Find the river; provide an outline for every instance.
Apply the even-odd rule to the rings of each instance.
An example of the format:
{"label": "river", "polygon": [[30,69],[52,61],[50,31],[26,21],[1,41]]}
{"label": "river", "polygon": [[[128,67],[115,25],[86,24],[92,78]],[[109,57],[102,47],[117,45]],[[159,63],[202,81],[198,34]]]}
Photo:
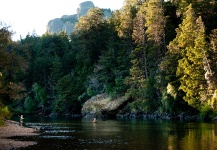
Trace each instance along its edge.
{"label": "river", "polygon": [[27,117],[24,122],[26,126],[37,128],[40,128],[40,135],[31,137],[16,137],[17,140],[26,141],[36,141],[39,143],[37,144],[23,149],[39,150],[48,149],[69,149],[73,150],[78,149],[95,150],[99,149],[106,150],[114,150],[112,149],[125,150],[217,150],[217,122],[195,122],[177,121],[147,120],[98,120],[96,124],[89,120],[85,119],[61,118],[47,118]]}

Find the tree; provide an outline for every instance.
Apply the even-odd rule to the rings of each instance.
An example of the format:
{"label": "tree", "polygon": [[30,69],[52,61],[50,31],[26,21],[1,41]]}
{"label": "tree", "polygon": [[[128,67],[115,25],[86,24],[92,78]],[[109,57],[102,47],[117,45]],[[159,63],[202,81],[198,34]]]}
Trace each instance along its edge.
{"label": "tree", "polygon": [[73,70],[75,74],[74,75],[76,81],[77,87],[75,88],[80,90],[76,92],[80,94],[80,95],[84,94],[86,90],[87,89],[85,89],[90,82],[89,83],[90,76],[93,72],[95,66],[98,62],[100,57],[107,49],[107,44],[111,34],[114,32],[109,30],[111,29],[110,28],[108,22],[104,19],[103,12],[101,9],[97,8],[93,9],[90,9],[87,14],[87,15],[80,18],[75,28],[75,32],[71,35],[71,42],[72,50],[75,56],[75,67]]}
{"label": "tree", "polygon": [[24,102],[24,107],[28,113],[34,113],[34,112],[37,108],[37,104],[34,99],[30,98],[32,97],[27,97]]}
{"label": "tree", "polygon": [[118,39],[117,35],[116,33],[116,37],[112,37],[112,35],[110,40],[108,40],[107,49],[100,57],[99,59],[99,63],[95,66],[94,72],[94,76],[98,77],[99,82],[103,85],[104,89],[103,91],[113,97],[123,96],[126,91],[127,87],[125,84],[125,79],[129,74],[129,65],[130,67],[129,61],[129,57],[125,50],[126,48],[121,43]]}
{"label": "tree", "polygon": [[105,48],[104,50],[99,57],[98,62],[94,66],[93,74],[89,75],[89,79],[90,79],[87,85],[88,93],[91,94],[98,94],[104,92],[108,94],[112,97],[115,97],[122,96],[126,91],[125,79],[128,74],[128,70],[130,65],[129,62],[129,55],[127,51],[126,50],[127,48],[125,42],[121,40],[118,36],[118,33],[116,29],[119,20],[115,20],[117,19],[113,13],[113,15],[108,21],[107,19],[106,30],[107,28],[106,35],[106,40],[104,44]]}
{"label": "tree", "polygon": [[24,96],[22,93],[25,89],[23,83],[19,81],[19,75],[25,72],[28,66],[26,60],[21,56],[17,54],[20,52],[19,45],[15,44],[17,43],[12,42],[11,37],[12,33],[9,31],[7,27],[2,27],[0,30],[0,60],[1,58],[0,67],[1,78],[0,81],[0,98],[4,104],[8,104],[15,100],[22,98]]}
{"label": "tree", "polygon": [[208,88],[208,89],[207,93],[209,94],[208,98],[210,98],[210,104],[212,108],[212,109],[216,110],[217,108],[217,79],[216,75],[217,67],[216,62],[217,64],[217,52],[216,48],[217,44],[217,30],[215,29],[214,29],[211,34],[210,37],[210,48],[207,54],[208,54],[208,56],[206,60],[204,65],[206,69],[205,78],[207,82]]}
{"label": "tree", "polygon": [[179,88],[179,89],[184,91],[185,93],[184,100],[188,102],[189,105],[196,108],[200,108],[201,105],[203,101],[202,102],[202,97],[201,97],[203,92],[206,87],[204,84],[204,78],[203,78],[205,73],[203,69],[204,68],[203,59],[204,61],[204,56],[207,50],[207,46],[205,34],[205,28],[202,21],[200,16],[198,19],[197,19],[191,5],[189,5],[188,9],[185,14],[185,17],[182,23],[176,31],[177,31],[177,35],[175,39],[170,43],[169,47],[169,51],[173,53],[178,53],[181,57],[178,61],[177,72],[176,72],[181,84]]}
{"label": "tree", "polygon": [[215,19],[217,15],[216,11],[217,7],[217,4],[215,0],[171,0],[171,3],[175,5],[177,8],[177,15],[180,17],[184,17],[184,14],[188,8],[188,7],[191,3],[193,10],[194,8],[195,13],[197,16],[201,16],[204,23],[206,27],[206,32],[209,33],[216,27],[216,23],[217,23]]}
{"label": "tree", "polygon": [[74,110],[72,109],[76,109],[76,107],[80,108],[78,102],[78,97],[81,93],[79,89],[80,88],[74,75],[73,72],[69,74],[64,76],[58,80],[56,87],[57,94],[54,102],[52,108],[54,112],[61,113],[72,111]]}
{"label": "tree", "polygon": [[102,52],[106,49],[105,44],[106,46],[107,37],[108,33],[109,33],[106,25],[107,25],[103,17],[103,12],[102,10],[98,8],[94,8],[89,10],[86,16],[81,17],[75,27],[75,31],[71,37],[72,41],[71,40],[72,47],[76,52],[77,66],[79,67],[78,71],[84,70],[85,69],[89,69],[85,71],[89,72],[93,69],[93,65],[97,62],[97,60]]}
{"label": "tree", "polygon": [[149,69],[147,63],[147,36],[145,32],[145,20],[144,15],[145,17],[146,11],[143,9],[146,8],[146,3],[144,3],[140,8],[134,20],[134,25],[132,37],[136,46],[135,45],[135,49],[132,50],[131,55],[131,59],[132,66],[130,69],[130,77],[128,77],[127,82],[128,85],[130,85],[130,89],[128,91],[132,96],[133,97],[138,100],[144,100],[146,97],[147,96],[145,92],[146,85],[145,85],[148,78],[149,77],[148,70]]}
{"label": "tree", "polygon": [[[155,66],[157,66],[160,61],[160,60],[165,53],[166,52],[165,33],[165,28],[166,20],[164,16],[164,11],[163,4],[162,0],[150,0],[147,2],[147,6],[145,18],[146,22],[145,25],[147,29],[146,28],[146,33],[148,38],[148,42],[150,43],[152,48],[148,48],[150,49],[149,55],[152,55],[152,60],[153,58],[156,63]],[[152,62],[153,64],[155,63],[153,62]]]}
{"label": "tree", "polygon": [[97,28],[104,22],[103,15],[104,17],[103,10],[99,8],[91,8],[87,13],[86,15],[79,18],[78,22],[75,26],[74,32],[77,34],[80,32],[82,32],[94,29],[95,28]]}
{"label": "tree", "polygon": [[25,88],[22,82],[20,82],[20,75],[24,74],[28,65],[24,58],[20,55],[19,54],[25,52],[20,49],[19,45],[12,41],[11,37],[13,32],[9,31],[9,27],[4,26],[3,24],[3,27],[1,21],[0,23],[0,61],[1,59],[0,66],[0,121],[2,124],[2,119],[10,117],[10,113],[8,108],[7,105],[11,104],[14,100],[18,100],[24,97],[24,94]]}
{"label": "tree", "polygon": [[137,11],[136,8],[137,0],[125,0],[124,7],[123,7],[121,12],[120,15],[120,25],[119,36],[127,40],[131,40],[131,36],[133,31],[133,19],[135,18],[136,12]]}

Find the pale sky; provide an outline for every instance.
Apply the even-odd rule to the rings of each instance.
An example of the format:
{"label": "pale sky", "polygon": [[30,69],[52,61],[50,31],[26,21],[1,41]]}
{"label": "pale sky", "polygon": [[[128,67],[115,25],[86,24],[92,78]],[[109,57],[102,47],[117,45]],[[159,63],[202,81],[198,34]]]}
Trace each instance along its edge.
{"label": "pale sky", "polygon": [[[1,4],[0,13],[0,21],[5,23],[9,26],[11,26],[10,30],[11,30],[16,33],[15,34],[13,38],[14,39],[19,39],[20,35],[21,35],[23,39],[29,33],[31,34],[34,30],[36,34],[40,36],[46,32],[46,26],[49,20],[51,20],[55,18],[59,18],[63,15],[71,15],[76,14],[76,11],[79,6],[79,4],[89,0],[0,0],[0,6]],[[119,9],[123,6],[124,0],[91,0],[94,4],[96,7],[105,8],[110,8],[111,10],[115,10]]]}

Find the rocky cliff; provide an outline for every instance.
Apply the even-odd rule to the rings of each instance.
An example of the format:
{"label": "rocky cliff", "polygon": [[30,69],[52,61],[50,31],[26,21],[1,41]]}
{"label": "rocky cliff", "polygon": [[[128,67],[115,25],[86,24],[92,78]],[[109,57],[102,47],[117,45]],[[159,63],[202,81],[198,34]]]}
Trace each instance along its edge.
{"label": "rocky cliff", "polygon": [[[94,8],[95,8],[95,6],[92,1],[88,1],[81,3],[77,9],[77,14],[71,15],[64,15],[60,18],[56,18],[52,20],[49,21],[47,25],[46,29],[49,34],[54,34],[54,33],[58,34],[60,31],[64,31],[65,32],[69,35],[73,32],[75,24],[77,23],[79,18],[87,13],[89,9]],[[111,13],[111,10],[109,9],[102,9],[104,10],[104,14],[106,18],[110,17]]]}
{"label": "rocky cliff", "polygon": [[80,4],[79,3],[79,8],[77,10],[77,18],[81,17],[81,16],[85,15],[90,8],[95,8],[95,4],[94,6],[93,2],[89,1],[85,1],[87,2],[84,2]]}
{"label": "rocky cliff", "polygon": [[82,110],[82,115],[87,118],[100,117],[105,116],[111,118],[115,118],[119,111],[125,107],[128,103],[132,102],[132,98],[125,96],[114,99],[112,99],[106,94],[99,94],[86,101],[83,105]]}

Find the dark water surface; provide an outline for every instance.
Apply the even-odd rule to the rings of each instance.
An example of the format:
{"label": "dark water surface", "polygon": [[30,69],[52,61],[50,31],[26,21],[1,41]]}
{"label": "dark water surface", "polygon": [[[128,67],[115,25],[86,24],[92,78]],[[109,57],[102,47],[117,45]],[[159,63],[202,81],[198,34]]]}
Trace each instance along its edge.
{"label": "dark water surface", "polygon": [[80,149],[95,150],[100,149],[111,150],[115,149],[119,150],[123,149],[124,150],[217,150],[217,123],[213,122],[208,123],[202,122],[191,122],[169,121],[158,121],[136,120],[132,121],[114,120],[100,120],[96,123],[92,123],[91,120],[67,118],[37,118],[34,117],[30,118],[25,118],[25,125],[32,127],[40,128],[40,135],[31,137],[16,137],[17,140],[26,141],[37,141],[38,144],[23,149],[39,150],[64,149],[73,149],[71,150]]}

